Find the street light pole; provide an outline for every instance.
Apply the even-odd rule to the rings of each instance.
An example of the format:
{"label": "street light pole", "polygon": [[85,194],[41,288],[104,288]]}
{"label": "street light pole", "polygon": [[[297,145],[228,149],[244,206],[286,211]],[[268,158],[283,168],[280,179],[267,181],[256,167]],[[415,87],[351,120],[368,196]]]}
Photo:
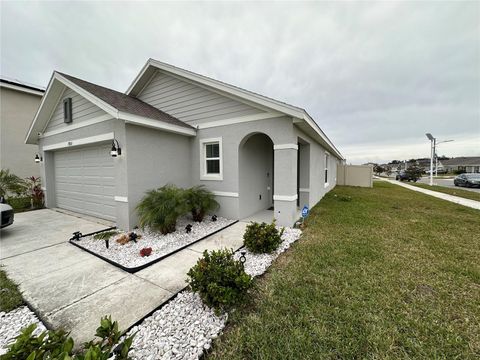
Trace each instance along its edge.
{"label": "street light pole", "polygon": [[430,178],[429,185],[432,186],[433,184],[433,161],[435,142],[436,139],[429,133],[425,134],[430,141],[431,143],[431,147],[430,166]]}
{"label": "street light pole", "polygon": [[433,160],[435,156],[435,173],[437,177],[438,175],[438,158],[436,150],[436,146],[441,143],[450,142],[455,141],[453,140],[447,140],[441,141],[437,143],[437,139],[433,137],[430,133],[425,134],[430,141],[431,143],[431,147],[430,168],[430,181],[429,183],[431,187],[433,184]]}

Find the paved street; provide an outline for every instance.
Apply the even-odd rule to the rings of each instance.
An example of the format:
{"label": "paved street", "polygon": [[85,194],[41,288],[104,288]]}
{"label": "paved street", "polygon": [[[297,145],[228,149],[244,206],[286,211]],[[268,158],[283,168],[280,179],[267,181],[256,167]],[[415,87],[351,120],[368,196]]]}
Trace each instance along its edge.
{"label": "paved street", "polygon": [[[456,187],[453,182],[453,178],[449,179],[434,179],[434,185],[435,185],[452,188],[458,188],[466,190],[480,193],[480,188],[474,188],[460,187]],[[429,184],[429,176],[425,176],[420,180],[418,182],[426,184]]]}

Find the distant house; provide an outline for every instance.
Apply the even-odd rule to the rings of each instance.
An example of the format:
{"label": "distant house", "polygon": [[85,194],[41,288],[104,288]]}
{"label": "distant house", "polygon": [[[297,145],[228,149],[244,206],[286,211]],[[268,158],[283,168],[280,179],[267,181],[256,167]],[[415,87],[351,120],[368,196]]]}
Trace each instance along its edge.
{"label": "distant house", "polygon": [[32,120],[40,104],[44,91],[43,89],[17,81],[0,78],[0,125],[1,129],[0,142],[1,146],[0,153],[0,164],[2,169],[8,169],[13,173],[21,177],[40,176],[40,167],[34,160],[38,150],[38,146],[25,144],[25,134],[28,130]]}
{"label": "distant house", "polygon": [[468,173],[480,173],[480,156],[478,157],[460,157],[452,158],[448,160],[443,160],[442,163],[445,169],[450,172],[455,171],[464,171]]}

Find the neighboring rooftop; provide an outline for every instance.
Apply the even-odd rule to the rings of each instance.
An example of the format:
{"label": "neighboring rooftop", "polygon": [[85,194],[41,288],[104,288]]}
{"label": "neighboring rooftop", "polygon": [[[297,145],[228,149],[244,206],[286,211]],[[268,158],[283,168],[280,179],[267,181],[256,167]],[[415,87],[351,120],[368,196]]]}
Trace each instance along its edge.
{"label": "neighboring rooftop", "polygon": [[448,160],[443,160],[441,161],[443,165],[455,166],[458,165],[462,166],[469,165],[476,165],[476,166],[480,165],[480,156],[475,156],[473,157],[460,157],[452,158]]}
{"label": "neighboring rooftop", "polygon": [[157,120],[170,124],[188,128],[192,128],[191,126],[176,118],[132,96],[101,86],[86,81],[63,73],[57,72],[58,74],[89,92],[91,94],[120,111]]}
{"label": "neighboring rooftop", "polygon": [[45,91],[46,90],[42,87],[32,84],[15,79],[10,78],[3,76],[1,76],[0,81],[0,86],[3,87],[9,88],[20,91],[24,91],[30,93],[34,93],[40,95],[42,95]]}

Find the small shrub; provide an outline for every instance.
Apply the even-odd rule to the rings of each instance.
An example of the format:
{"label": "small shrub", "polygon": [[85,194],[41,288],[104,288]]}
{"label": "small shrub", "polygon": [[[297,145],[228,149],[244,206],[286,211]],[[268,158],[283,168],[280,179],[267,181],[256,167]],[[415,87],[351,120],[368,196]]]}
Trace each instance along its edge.
{"label": "small shrub", "polygon": [[5,197],[10,194],[14,194],[19,197],[27,188],[25,181],[18,176],[12,173],[7,169],[0,169],[0,197]]}
{"label": "small shrub", "polygon": [[137,210],[139,217],[139,223],[142,228],[146,226],[150,227],[152,230],[159,231],[163,234],[167,234],[176,231],[176,222],[179,217],[186,214],[189,210],[187,203],[186,205],[184,190],[181,189],[173,185],[166,185],[156,190],[149,190],[137,206]]}
{"label": "small shrub", "polygon": [[[20,335],[16,337],[16,341],[8,346],[7,353],[0,357],[1,360],[10,360],[25,359],[29,360],[52,359],[65,360],[69,359],[76,360],[104,360],[108,359],[125,360],[129,359],[128,355],[134,336],[125,338],[123,342],[119,343],[121,333],[118,329],[118,322],[111,322],[111,317],[105,317],[101,319],[100,326],[96,331],[96,336],[101,339],[84,344],[84,349],[81,353],[73,354],[74,341],[67,333],[61,330],[53,331],[45,331],[37,336],[33,335],[36,325],[32,324],[21,331]],[[117,347],[118,343],[118,351],[114,351]]]}
{"label": "small shrub", "polygon": [[243,237],[245,247],[250,251],[254,253],[270,253],[278,248],[278,247],[282,241],[281,237],[283,234],[284,228],[279,232],[275,225],[275,222],[268,224],[264,222],[260,223],[252,222],[247,227]]}
{"label": "small shrub", "polygon": [[147,257],[151,255],[152,251],[152,248],[150,247],[146,248],[144,248],[140,250],[140,255],[143,257],[147,256]]}
{"label": "small shrub", "polygon": [[111,238],[111,237],[119,234],[119,231],[115,230],[111,230],[109,231],[105,231],[94,235],[93,238],[96,240],[106,240]]}
{"label": "small shrub", "polygon": [[233,258],[233,251],[225,249],[223,250],[209,252],[205,251],[202,258],[198,260],[195,266],[190,269],[188,273],[188,283],[193,291],[199,293],[204,303],[218,310],[228,308],[243,301],[246,295],[246,292],[252,283],[252,278],[245,272],[241,262]]}
{"label": "small shrub", "polygon": [[17,196],[13,197],[9,197],[6,201],[16,212],[20,212],[24,210],[27,210],[31,208],[31,197],[27,196]]}
{"label": "small shrub", "polygon": [[191,213],[194,221],[198,222],[202,222],[207,212],[216,210],[219,206],[218,202],[215,200],[215,196],[212,192],[207,189],[203,185],[193,187],[187,190],[185,194],[187,203]]}
{"label": "small shrub", "polygon": [[30,197],[31,198],[32,206],[35,209],[39,209],[44,207],[44,192],[41,188],[41,181],[40,177],[31,176],[31,177],[26,178],[26,182],[28,190],[27,193]]}

